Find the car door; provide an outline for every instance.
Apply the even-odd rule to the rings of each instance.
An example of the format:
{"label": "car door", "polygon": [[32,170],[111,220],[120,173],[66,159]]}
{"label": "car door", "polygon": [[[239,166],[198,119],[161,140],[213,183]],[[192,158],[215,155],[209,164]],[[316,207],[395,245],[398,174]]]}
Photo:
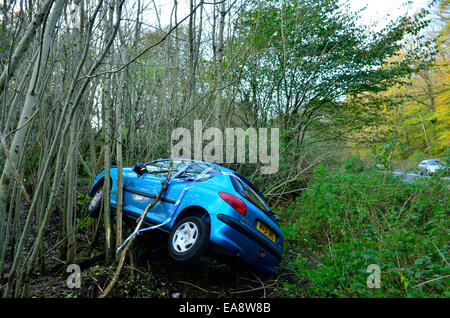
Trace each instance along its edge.
{"label": "car door", "polygon": [[[127,178],[127,181],[124,185],[124,209],[132,213],[132,217],[136,218],[143,213],[145,209],[156,197],[162,187],[162,183],[167,175],[169,162],[165,161],[158,161],[145,164],[141,171],[131,178]],[[162,199],[148,211],[147,220],[150,223],[160,223],[164,218],[165,213],[162,209],[161,205]]]}
{"label": "car door", "polygon": [[[171,181],[166,190],[164,197],[158,205],[158,210],[156,214],[161,217],[164,222],[167,218],[171,217],[173,212],[176,213],[172,216],[176,218],[179,211],[174,211],[175,205],[176,202],[181,199],[181,202],[189,204],[189,200],[195,197],[203,197],[202,193],[197,191],[193,188],[191,188],[190,195],[181,197],[183,192],[189,185],[193,185],[194,180],[203,172],[211,167],[203,163],[195,162],[188,160],[181,160],[181,163],[174,160],[174,166]],[[200,183],[208,179],[208,176],[195,182]],[[216,172],[221,172],[218,169],[212,168]]]}
{"label": "car door", "polygon": [[[136,176],[127,179],[126,183],[124,183],[124,210],[130,212],[132,217],[137,218],[154,199],[161,188],[161,182],[162,178],[150,175],[147,173],[143,173],[140,175],[136,174]],[[154,223],[161,219],[156,213],[158,209],[158,203],[147,214]]]}
{"label": "car door", "polygon": [[[142,173],[133,178],[129,178],[127,184],[124,185],[124,209],[132,213],[135,218],[142,214],[147,206],[156,198],[162,187],[163,182],[167,176],[170,160],[161,160],[145,164]],[[183,181],[179,179],[179,182],[171,182],[167,188],[163,196],[149,211],[146,217],[146,221],[153,224],[158,224],[164,222],[170,215],[179,194],[185,186]],[[181,171],[188,166],[188,163],[181,161],[174,161],[172,173],[172,177],[177,175]]]}

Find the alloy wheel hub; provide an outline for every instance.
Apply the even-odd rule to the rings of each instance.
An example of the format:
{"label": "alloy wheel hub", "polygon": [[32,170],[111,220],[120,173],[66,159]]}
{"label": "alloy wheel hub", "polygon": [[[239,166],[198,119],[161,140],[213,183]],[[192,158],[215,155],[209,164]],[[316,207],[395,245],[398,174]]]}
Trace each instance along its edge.
{"label": "alloy wheel hub", "polygon": [[197,240],[198,236],[198,228],[196,224],[192,222],[186,222],[179,226],[174,235],[172,241],[172,245],[175,251],[179,253],[183,253],[191,249]]}

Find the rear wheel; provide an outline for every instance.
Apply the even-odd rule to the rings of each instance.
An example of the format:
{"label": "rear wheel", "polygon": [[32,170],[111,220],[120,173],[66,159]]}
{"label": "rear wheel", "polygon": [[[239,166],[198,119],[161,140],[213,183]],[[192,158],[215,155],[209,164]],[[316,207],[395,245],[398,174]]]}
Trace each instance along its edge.
{"label": "rear wheel", "polygon": [[87,215],[88,215],[94,218],[98,218],[99,217],[102,206],[103,200],[103,188],[101,185],[96,191],[93,196],[88,206],[87,211]]}
{"label": "rear wheel", "polygon": [[199,218],[195,216],[189,216],[178,222],[173,228],[169,237],[168,246],[169,254],[176,261],[188,263],[197,262],[205,253],[207,249],[209,241],[209,225]]}

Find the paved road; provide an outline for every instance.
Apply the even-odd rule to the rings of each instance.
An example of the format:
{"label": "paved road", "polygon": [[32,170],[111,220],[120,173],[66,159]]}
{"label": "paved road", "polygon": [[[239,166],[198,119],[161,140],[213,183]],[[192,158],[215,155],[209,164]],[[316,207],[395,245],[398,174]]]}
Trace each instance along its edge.
{"label": "paved road", "polygon": [[[401,169],[394,169],[392,172],[394,176],[396,176],[401,177],[403,182],[410,182],[415,179],[422,178],[430,178],[430,176],[422,176],[417,173],[407,173],[405,170]],[[444,180],[450,180],[450,177],[445,177]]]}

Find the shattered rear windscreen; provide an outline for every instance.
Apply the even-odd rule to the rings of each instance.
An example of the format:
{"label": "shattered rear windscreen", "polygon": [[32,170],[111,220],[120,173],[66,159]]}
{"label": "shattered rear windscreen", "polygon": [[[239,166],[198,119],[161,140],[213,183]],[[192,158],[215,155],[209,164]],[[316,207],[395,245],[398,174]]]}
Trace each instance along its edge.
{"label": "shattered rear windscreen", "polygon": [[[169,160],[165,160],[163,161],[159,161],[150,163],[145,166],[145,171],[149,174],[159,177],[165,177],[169,174],[168,173],[170,162]],[[190,162],[180,161],[174,161],[173,164],[172,176],[176,175],[178,173],[184,169],[191,164]]]}

